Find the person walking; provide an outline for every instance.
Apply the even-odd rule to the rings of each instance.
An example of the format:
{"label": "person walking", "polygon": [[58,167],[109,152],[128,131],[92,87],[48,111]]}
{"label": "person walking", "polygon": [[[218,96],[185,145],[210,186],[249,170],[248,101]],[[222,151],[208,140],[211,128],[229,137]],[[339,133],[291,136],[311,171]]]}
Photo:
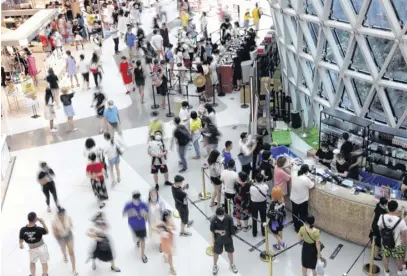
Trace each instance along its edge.
{"label": "person walking", "polygon": [[[28,221],[28,224],[20,229],[19,236],[19,245],[20,249],[24,249],[24,242],[28,245],[29,249],[30,272],[32,276],[36,276],[36,261],[40,260],[42,267],[42,275],[48,275],[48,268],[49,254],[47,246],[43,240],[43,236],[48,234],[49,232],[48,228],[43,219],[37,217],[36,212],[30,212],[27,217]],[[41,223],[42,227],[36,225],[36,221]]]}
{"label": "person walking", "polygon": [[215,207],[213,206],[221,205],[221,183],[222,185],[221,177],[222,169],[223,165],[222,165],[220,152],[215,149],[211,151],[209,155],[207,160],[209,167],[209,173],[211,182],[214,186],[214,190],[212,196],[210,207]]}
{"label": "person walking", "polygon": [[153,35],[151,38],[151,43],[155,51],[157,58],[163,57],[164,55],[163,46],[164,42],[163,38],[157,29],[156,29],[154,30],[153,31]]}
{"label": "person walking", "polygon": [[206,142],[206,150],[208,155],[209,155],[211,151],[217,149],[218,147],[220,133],[217,127],[212,121],[209,117],[205,117],[202,119],[203,123],[203,128],[202,132],[205,140]]}
{"label": "person walking", "polygon": [[255,183],[250,186],[250,198],[251,202],[250,204],[252,219],[252,231],[253,237],[257,237],[258,214],[260,214],[261,225],[260,223],[262,235],[265,236],[265,229],[261,226],[266,222],[267,204],[267,195],[269,191],[268,185],[264,183],[264,176],[261,174],[257,174],[255,178]]}
{"label": "person walking", "polygon": [[165,205],[165,204],[160,198],[157,190],[153,188],[149,191],[148,204],[148,217],[149,235],[151,240],[153,240],[156,244],[158,240],[159,248],[159,252],[162,252],[162,246],[160,242],[159,236],[160,232],[157,228],[157,227],[161,222],[164,214],[166,210]]}
{"label": "person walking", "polygon": [[302,264],[302,275],[305,276],[307,275],[307,270],[311,268],[313,276],[318,276],[315,270],[318,259],[321,257],[321,250],[320,233],[319,229],[314,227],[315,220],[314,216],[310,215],[305,220],[306,224],[301,227],[298,232],[298,237],[300,241],[303,241],[302,248],[301,256]]}
{"label": "person walking", "polygon": [[132,28],[128,26],[127,31],[125,35],[124,40],[128,48],[129,56],[130,56],[130,60],[132,60],[132,58],[134,55],[134,49],[136,38],[136,37],[132,31]]}
{"label": "person walking", "polygon": [[112,38],[114,42],[114,49],[115,55],[119,54],[119,32],[115,23],[114,23],[110,25],[110,31]]}
{"label": "person walking", "polygon": [[103,133],[105,129],[107,130],[108,128],[107,123],[104,117],[104,116],[106,97],[103,92],[99,89],[97,89],[94,93],[92,105],[95,109],[97,118],[99,119],[100,125],[100,129],[99,134]]}
{"label": "person walking", "polygon": [[181,167],[180,173],[187,172],[188,167],[186,157],[186,153],[187,147],[191,140],[191,136],[189,132],[185,126],[181,124],[181,121],[179,117],[175,117],[174,119],[175,129],[173,133],[173,136],[171,140],[171,149],[173,148],[174,140],[176,140],[178,148],[178,152],[180,160],[179,159],[179,164],[182,168]]}
{"label": "person walking", "polygon": [[100,60],[96,52],[94,52],[91,59],[90,67],[90,71],[92,72],[94,80],[95,85],[98,89],[99,85],[99,81],[98,79],[100,76],[100,80],[102,80],[102,75],[103,69],[101,65]]}
{"label": "person walking", "polygon": [[49,89],[51,89],[52,94],[53,98],[56,102],[57,109],[58,108],[60,108],[59,99],[59,86],[58,82],[59,80],[57,76],[55,74],[52,68],[49,68],[48,71],[48,75],[46,78],[47,81],[49,85]]}
{"label": "person walking", "polygon": [[189,132],[190,126],[190,120],[189,105],[187,101],[183,101],[181,104],[181,107],[179,113],[179,117],[181,121],[181,125],[185,126]]}
{"label": "person walking", "polygon": [[50,132],[53,133],[58,131],[58,130],[55,124],[54,126],[54,121],[56,118],[56,114],[54,106],[54,97],[50,88],[46,88],[45,95],[45,99],[44,118],[47,120],[49,120],[50,126]]}
{"label": "person walking", "polygon": [[201,156],[200,149],[199,141],[201,136],[201,131],[202,127],[201,120],[198,116],[197,112],[196,111],[192,111],[190,117],[191,117],[190,121],[190,125],[189,127],[195,152],[196,156],[195,156],[191,159],[196,159],[194,160],[200,159]]}
{"label": "person walking", "polygon": [[250,199],[250,183],[248,183],[248,175],[244,171],[238,172],[238,178],[236,187],[235,204],[235,217],[237,221],[237,229],[239,230],[243,229],[244,232],[246,232],[252,227],[248,225],[248,221],[250,217],[249,213]]}
{"label": "person walking", "polygon": [[380,216],[377,224],[379,229],[381,233],[382,243],[383,264],[385,269],[384,274],[386,276],[390,276],[389,265],[389,257],[392,257],[396,261],[397,269],[397,275],[406,275],[403,267],[404,263],[404,257],[407,232],[407,228],[406,223],[404,219],[399,217],[398,206],[398,202],[394,200],[390,200],[387,205],[389,212]]}
{"label": "person walking", "polygon": [[26,57],[27,61],[28,73],[32,78],[35,86],[38,86],[38,77],[37,79],[38,71],[36,65],[36,60],[35,58],[29,50],[28,48],[24,48],[27,58]]}
{"label": "person walking", "polygon": [[201,31],[203,34],[203,36],[205,40],[208,39],[208,30],[207,32],[208,21],[206,12],[203,12],[200,19],[200,25]]}
{"label": "person walking", "polygon": [[90,65],[88,61],[85,61],[85,56],[82,54],[80,54],[80,60],[78,65],[78,69],[81,74],[83,78],[83,85],[86,90],[90,89],[89,88],[89,77]]}
{"label": "person walking", "polygon": [[75,58],[71,55],[71,51],[67,50],[69,51],[66,51],[67,58],[66,59],[66,69],[68,76],[69,80],[70,78],[71,88],[74,88],[73,81],[73,77],[75,78],[77,85],[78,88],[79,86],[79,84],[78,79],[76,73],[77,67]]}
{"label": "person walking", "polygon": [[160,30],[160,34],[163,39],[163,43],[164,49],[168,49],[173,47],[172,46],[170,42],[169,35],[170,32],[165,22],[163,22],[161,27]]}
{"label": "person walking", "polygon": [[165,147],[163,140],[162,132],[160,130],[156,130],[149,140],[147,152],[152,159],[151,162],[151,174],[153,174],[153,178],[155,183],[155,188],[158,192],[159,188],[158,179],[158,170],[162,174],[164,174],[164,178],[165,180],[164,185],[173,185],[168,179],[168,168],[166,164],[167,158],[168,153]]}
{"label": "person walking", "polygon": [[104,201],[108,199],[108,195],[106,187],[104,181],[105,169],[105,165],[102,161],[98,159],[96,153],[92,152],[88,156],[90,163],[87,165],[86,170],[88,177],[90,177],[92,189],[98,201],[99,207],[101,210],[105,205]]}
{"label": "person walking", "polygon": [[40,162],[40,170],[37,178],[39,182],[42,186],[42,190],[46,198],[47,210],[49,212],[51,212],[50,201],[50,192],[52,195],[56,206],[59,210],[61,208],[58,199],[55,184],[53,178],[55,175],[54,171],[49,167],[48,166],[46,162]]}
{"label": "person walking", "polygon": [[65,115],[67,116],[68,120],[69,131],[73,132],[78,130],[78,128],[75,128],[73,122],[73,116],[75,116],[75,113],[72,104],[72,98],[74,97],[75,93],[76,92],[68,93],[68,89],[67,87],[63,87],[61,90],[61,94],[60,98],[64,108]]}
{"label": "person walking", "polygon": [[114,140],[114,138],[108,133],[104,133],[104,138],[107,142],[107,145],[105,146],[104,153],[108,161],[109,166],[110,170],[110,175],[112,179],[112,184],[115,185],[116,183],[116,178],[114,173],[114,169],[116,169],[117,181],[119,184],[121,180],[120,165],[120,155],[122,154],[123,148],[122,150],[123,146],[119,141]]}
{"label": "person walking", "polygon": [[213,257],[214,262],[213,269],[213,275],[217,275],[219,269],[217,265],[218,260],[220,255],[223,253],[223,248],[227,252],[231,270],[234,274],[238,273],[238,269],[234,263],[233,258],[234,249],[233,240],[232,236],[234,235],[236,231],[234,226],[232,217],[226,214],[224,209],[221,207],[216,208],[216,216],[211,219],[210,230],[214,234]]}
{"label": "person walking", "polygon": [[253,22],[255,26],[256,36],[259,29],[260,17],[261,19],[262,12],[260,8],[258,6],[258,2],[257,4],[256,2],[255,7],[252,11],[252,14]]}
{"label": "person walking", "polygon": [[70,216],[66,214],[66,210],[62,207],[59,211],[52,224],[53,233],[61,249],[64,258],[64,262],[67,263],[68,259],[66,249],[68,249],[68,253],[70,257],[71,264],[73,273],[73,275],[79,275],[76,271],[75,257],[73,243],[73,235],[72,231],[73,227],[72,220]]}
{"label": "person walking", "polygon": [[92,261],[92,269],[96,271],[96,259],[97,259],[103,262],[111,262],[111,271],[118,272],[122,271],[115,265],[114,255],[112,250],[111,241],[107,234],[108,229],[108,225],[105,216],[101,211],[93,219],[95,226],[89,229],[87,235],[91,238],[96,241],[95,248],[89,257]]}
{"label": "person walking", "polygon": [[114,102],[110,99],[107,103],[107,108],[104,109],[104,111],[103,115],[109,125],[109,132],[110,132],[113,137],[114,135],[114,131],[117,131],[120,136],[121,134],[120,120],[118,108],[114,106]]}
{"label": "person walking", "polygon": [[123,216],[128,216],[128,223],[131,229],[136,240],[136,244],[141,250],[141,257],[143,263],[147,263],[148,259],[145,253],[145,239],[147,235],[146,225],[146,221],[148,217],[149,211],[147,204],[141,200],[141,194],[138,192],[134,192],[132,196],[132,201],[127,203],[126,204],[123,210]]}
{"label": "person walking", "polygon": [[315,184],[307,175],[308,172],[310,172],[308,165],[303,164],[298,172],[298,176],[292,182],[292,188],[290,196],[290,199],[292,203],[292,212],[295,231],[298,232],[303,223],[308,215],[308,208],[309,190],[313,188]]}
{"label": "person walking", "polygon": [[132,78],[132,69],[130,64],[125,56],[123,56],[121,57],[120,68],[120,72],[127,91],[126,92],[127,95],[130,94],[130,90],[131,91],[135,92],[135,88],[131,86],[133,81]]}
{"label": "person walking", "polygon": [[139,90],[140,95],[142,104],[145,103],[144,99],[144,95],[145,77],[144,69],[142,68],[142,64],[140,60],[137,60],[136,62],[136,66],[134,69],[134,80],[136,85]]}
{"label": "person walking", "polygon": [[156,226],[159,230],[161,234],[161,245],[162,251],[165,255],[166,262],[168,262],[170,269],[171,275],[176,275],[176,272],[173,265],[173,242],[174,238],[173,238],[175,230],[175,226],[173,220],[172,221],[171,211],[167,210],[163,212],[162,218],[162,222],[161,222]]}
{"label": "person walking", "polygon": [[174,182],[172,188],[172,193],[175,204],[176,210],[178,211],[181,221],[180,237],[185,237],[193,235],[189,232],[185,231],[185,226],[189,227],[193,224],[193,220],[189,220],[188,198],[187,191],[189,188],[189,184],[184,183],[184,177],[180,175],[176,175],[174,178]]}
{"label": "person walking", "polygon": [[284,199],[282,191],[279,187],[273,187],[271,194],[271,202],[269,208],[267,212],[268,222],[268,226],[273,235],[277,241],[277,244],[273,244],[273,248],[276,250],[281,250],[281,247],[286,249],[287,245],[283,240],[283,232],[282,234],[284,228],[286,215]]}
{"label": "person walking", "polygon": [[76,49],[77,51],[78,49],[78,45],[81,44],[82,48],[82,50],[84,50],[83,39],[84,41],[83,32],[83,26],[79,25],[79,23],[77,19],[75,19],[74,21],[73,19],[72,33],[73,33]]}

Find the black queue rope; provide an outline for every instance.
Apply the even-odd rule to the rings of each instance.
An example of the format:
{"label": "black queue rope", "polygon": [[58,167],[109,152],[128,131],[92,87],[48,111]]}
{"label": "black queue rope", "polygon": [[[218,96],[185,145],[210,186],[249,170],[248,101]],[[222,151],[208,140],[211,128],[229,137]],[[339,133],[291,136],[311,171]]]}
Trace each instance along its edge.
{"label": "black queue rope", "polygon": [[357,262],[364,252],[368,246],[371,242],[371,240],[369,240],[367,244],[364,247],[361,252],[357,257],[350,267],[347,271],[347,272],[342,275],[345,275],[349,274],[349,273]]}

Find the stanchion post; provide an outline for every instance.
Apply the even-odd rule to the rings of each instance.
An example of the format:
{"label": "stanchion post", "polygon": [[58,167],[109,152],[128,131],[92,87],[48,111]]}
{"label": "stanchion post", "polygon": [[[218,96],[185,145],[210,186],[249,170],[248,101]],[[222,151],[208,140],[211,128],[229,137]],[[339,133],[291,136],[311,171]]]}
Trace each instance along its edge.
{"label": "stanchion post", "polygon": [[153,105],[151,105],[151,108],[154,109],[158,109],[159,107],[160,106],[156,104],[155,92],[155,88],[153,84],[152,87],[153,101]]}
{"label": "stanchion post", "polygon": [[243,83],[243,105],[242,103],[241,108],[248,108],[249,106],[250,105],[246,104],[246,92],[245,90],[246,84]]}
{"label": "stanchion post", "polygon": [[202,176],[202,191],[203,192],[199,193],[198,197],[202,200],[207,200],[211,198],[211,194],[210,193],[206,191],[205,178],[205,168],[203,167],[201,168]]}
{"label": "stanchion post", "polygon": [[169,79],[169,84],[171,91],[172,89],[172,79],[170,75],[169,77],[170,73],[169,75],[169,70],[170,69],[166,68],[166,74],[168,81]]}
{"label": "stanchion post", "polygon": [[188,105],[188,109],[192,109],[193,107],[189,102],[189,87],[187,84],[186,89],[186,93]]}
{"label": "stanchion post", "polygon": [[222,74],[218,74],[218,85],[219,87],[218,96],[221,97],[225,96],[225,93],[223,92],[222,83]]}
{"label": "stanchion post", "polygon": [[218,103],[215,102],[216,94],[214,88],[213,91],[213,101],[212,106],[214,107],[218,106]]}
{"label": "stanchion post", "polygon": [[368,275],[371,276],[380,274],[380,267],[375,264],[374,261],[375,242],[375,238],[373,235],[371,245],[371,251],[370,262],[364,265],[363,268],[363,272]]}
{"label": "stanchion post", "polygon": [[214,254],[214,235],[212,232],[211,237],[211,244],[210,246],[206,248],[206,253],[207,255],[212,257]]}
{"label": "stanchion post", "polygon": [[178,71],[178,75],[179,89],[179,94],[182,94],[182,87],[181,82],[180,71]]}
{"label": "stanchion post", "polygon": [[[272,262],[271,251],[270,253],[269,244],[269,235],[267,223],[262,226],[265,228],[265,251],[261,252],[260,255],[260,259],[265,262]],[[270,275],[272,275],[272,271],[271,270]],[[271,267],[272,263],[271,265],[270,263],[270,269]]]}
{"label": "stanchion post", "polygon": [[227,200],[227,212],[229,216],[233,216],[231,214],[231,205],[229,197]]}
{"label": "stanchion post", "polygon": [[167,95],[168,109],[168,114],[167,112],[166,117],[173,117],[174,115],[175,114],[171,112],[170,102],[169,91],[167,91]]}

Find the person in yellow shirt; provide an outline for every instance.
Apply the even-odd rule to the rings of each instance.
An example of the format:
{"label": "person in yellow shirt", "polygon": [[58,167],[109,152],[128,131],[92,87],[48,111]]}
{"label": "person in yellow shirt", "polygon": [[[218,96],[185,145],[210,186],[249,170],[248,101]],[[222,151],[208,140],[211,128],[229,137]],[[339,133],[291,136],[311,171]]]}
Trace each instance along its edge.
{"label": "person in yellow shirt", "polygon": [[189,15],[186,11],[182,11],[181,20],[182,26],[185,30],[188,26],[189,20]]}
{"label": "person in yellow shirt", "polygon": [[149,123],[148,139],[150,139],[157,131],[161,131],[159,132],[163,133],[163,128],[162,121],[158,118],[158,114],[159,115],[157,111],[153,111],[151,114],[151,119]]}
{"label": "person in yellow shirt", "polygon": [[246,30],[249,26],[249,22],[251,17],[250,14],[250,13],[248,9],[244,15],[244,21],[243,26]]}
{"label": "person in yellow shirt", "polygon": [[196,155],[193,159],[200,159],[200,149],[199,140],[201,136],[201,129],[202,127],[201,120],[198,116],[197,112],[193,111],[192,110],[190,117],[191,117],[190,124],[190,130],[192,138],[192,140]]}
{"label": "person in yellow shirt", "polygon": [[261,10],[258,6],[258,2],[257,4],[256,2],[255,7],[252,11],[252,14],[253,22],[255,26],[256,34],[259,29],[259,22],[261,15]]}

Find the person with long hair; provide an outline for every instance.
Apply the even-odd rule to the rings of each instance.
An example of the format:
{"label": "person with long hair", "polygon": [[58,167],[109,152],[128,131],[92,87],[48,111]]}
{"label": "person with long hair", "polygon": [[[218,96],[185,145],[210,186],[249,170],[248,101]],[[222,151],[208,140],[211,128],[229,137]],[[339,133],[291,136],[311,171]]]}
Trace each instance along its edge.
{"label": "person with long hair", "polygon": [[57,208],[60,209],[61,207],[58,198],[55,184],[54,179],[55,175],[54,171],[50,168],[46,162],[41,162],[40,165],[40,170],[37,177],[38,182],[40,183],[42,187],[42,191],[44,194],[46,199],[47,209],[48,212],[51,212],[50,201],[50,194],[53,196],[54,202]]}
{"label": "person with long hair", "polygon": [[237,222],[237,230],[243,229],[244,232],[246,232],[252,227],[248,225],[248,223],[250,217],[249,213],[250,201],[250,184],[248,181],[248,176],[249,175],[242,171],[238,173],[238,177],[237,184],[235,188],[236,189],[236,193],[234,202],[236,207],[234,211]]}
{"label": "person with long hair", "polygon": [[89,78],[90,64],[89,62],[85,60],[85,58],[84,54],[80,54],[80,60],[78,65],[78,69],[81,74],[83,78],[83,84],[86,90],[90,89],[89,88]]}
{"label": "person with long hair", "polygon": [[100,129],[99,133],[101,134],[102,133],[106,130],[108,129],[107,122],[104,117],[104,116],[106,97],[103,92],[99,89],[97,89],[94,93],[92,105],[95,109],[97,118],[99,119],[100,125]]}
{"label": "person with long hair", "polygon": [[103,262],[111,262],[111,271],[120,272],[120,269],[116,266],[113,253],[110,239],[107,234],[108,226],[106,221],[105,216],[101,211],[94,217],[93,221],[95,226],[89,229],[87,235],[91,238],[96,241],[95,248],[89,258],[92,260],[92,269],[96,271],[96,259],[97,259]]}
{"label": "person with long hair", "polygon": [[76,271],[75,258],[73,242],[73,235],[72,231],[73,227],[72,220],[70,216],[66,214],[66,210],[63,208],[61,208],[52,223],[53,234],[57,241],[60,247],[63,254],[65,264],[69,261],[66,253],[66,249],[68,249],[68,253],[70,257],[73,275],[79,275]]}
{"label": "person with long hair", "polygon": [[274,169],[274,175],[273,173],[274,181],[274,186],[279,187],[281,190],[284,196],[288,194],[288,188],[290,184],[291,180],[291,168],[290,164],[284,156],[279,156],[281,157],[278,157],[276,162],[276,166]]}
{"label": "person with long hair", "polygon": [[205,109],[207,110],[208,116],[211,121],[213,125],[217,126],[217,123],[216,112],[212,105],[208,103],[205,104]]}
{"label": "person with long hair", "polygon": [[136,65],[134,69],[134,80],[139,91],[141,99],[141,104],[145,103],[144,97],[144,93],[145,79],[146,77],[140,60],[136,60]]}
{"label": "person with long hair", "polygon": [[160,198],[157,190],[153,188],[149,191],[148,204],[148,210],[149,208],[148,216],[148,220],[150,239],[151,237],[154,242],[158,241],[159,245],[159,251],[162,252],[162,246],[160,242],[159,237],[160,232],[157,228],[157,227],[161,222],[164,212],[166,211],[165,204]]}
{"label": "person with long hair", "polygon": [[305,219],[306,224],[300,227],[298,234],[299,241],[303,241],[302,248],[301,256],[302,264],[302,275],[305,276],[307,275],[307,270],[311,268],[313,276],[318,276],[315,270],[318,259],[321,257],[321,249],[320,234],[320,230],[314,227],[315,221],[314,216],[310,215]]}
{"label": "person with long hair", "polygon": [[283,232],[285,221],[286,216],[284,198],[282,191],[279,187],[273,187],[271,194],[271,202],[269,208],[267,212],[268,222],[268,227],[277,241],[277,244],[273,244],[273,248],[276,250],[281,250],[281,247],[286,248],[287,244],[283,240]]}
{"label": "person with long hair", "polygon": [[120,156],[122,153],[121,144],[120,146],[117,142],[119,141],[114,140],[110,133],[104,133],[104,138],[107,142],[107,144],[105,148],[104,153],[106,155],[110,169],[110,175],[112,179],[112,184],[115,185],[116,183],[116,178],[114,173],[114,169],[116,170],[117,180],[120,184],[121,179],[120,168]]}
{"label": "person with long hair", "polygon": [[175,225],[172,219],[171,211],[167,210],[163,213],[162,218],[162,222],[157,225],[157,230],[158,228],[161,232],[160,231],[161,239],[161,246],[162,250],[165,255],[166,261],[169,263],[171,275],[176,275],[176,272],[173,265],[173,238],[175,230]]}
{"label": "person with long hair", "polygon": [[27,58],[28,73],[32,78],[35,86],[38,86],[38,77],[37,79],[38,71],[36,66],[36,62],[35,58],[29,50],[28,48],[24,48]]}
{"label": "person with long hair", "polygon": [[253,237],[257,237],[258,216],[260,213],[261,227],[261,231],[263,236],[265,236],[265,229],[261,226],[266,222],[267,204],[267,196],[269,192],[269,189],[267,185],[264,181],[264,176],[260,173],[255,176],[255,182],[251,185],[250,190],[250,206],[252,218],[252,231]]}
{"label": "person with long hair", "polygon": [[212,195],[212,200],[210,206],[211,207],[218,205],[221,205],[221,189],[222,185],[221,174],[223,170],[222,158],[220,152],[215,149],[210,152],[210,153],[207,160],[209,167],[209,171],[210,179],[212,183],[214,186],[214,191]]}
{"label": "person with long hair", "polygon": [[74,131],[78,130],[78,129],[74,127],[73,118],[74,115],[75,117],[75,113],[72,104],[72,97],[73,99],[75,93],[74,92],[70,93],[68,93],[68,89],[69,88],[65,87],[61,89],[61,91],[62,95],[60,96],[61,102],[62,102],[65,114],[67,117],[68,121],[69,131],[73,132]]}
{"label": "person with long hair", "polygon": [[56,113],[54,107],[54,97],[50,88],[47,88],[45,92],[45,100],[44,117],[47,121],[48,119],[50,123],[50,132],[53,133],[58,131],[57,127],[54,125],[54,121],[56,118]]}
{"label": "person with long hair", "polygon": [[95,86],[98,87],[99,87],[99,82],[98,78],[100,77],[100,82],[102,79],[102,75],[103,69],[100,62],[100,59],[97,53],[95,51],[92,55],[90,65],[90,70],[92,73],[94,78]]}
{"label": "person with long hair", "polygon": [[[53,69],[49,67],[48,71],[48,75],[46,78],[46,79],[49,84],[49,89],[51,90],[53,98],[53,100],[55,100],[57,108],[61,107],[60,106],[59,101],[59,86],[58,82],[59,80],[57,76],[55,74]],[[47,104],[47,101],[46,102]]]}
{"label": "person with long hair", "polygon": [[76,20],[73,20],[72,32],[74,36],[75,46],[76,46],[76,50],[78,50],[78,47],[79,43],[82,47],[82,51],[84,49],[83,40],[84,40],[83,33],[83,29],[84,27],[79,24],[78,19],[74,19]]}
{"label": "person with long hair", "polygon": [[90,153],[88,157],[90,162],[87,166],[86,168],[86,172],[91,181],[91,183],[92,189],[95,195],[98,200],[98,203],[101,210],[105,205],[104,201],[108,199],[108,196],[106,187],[104,182],[105,168],[104,164],[99,160],[98,160],[96,155],[94,152]]}
{"label": "person with long hair", "polygon": [[217,149],[219,141],[219,137],[221,134],[216,126],[209,117],[205,117],[202,119],[203,125],[203,130],[202,132],[205,138],[206,148],[207,154],[209,155],[211,151]]}
{"label": "person with long hair", "polygon": [[290,199],[292,203],[292,212],[295,231],[298,232],[303,223],[302,221],[305,221],[308,215],[308,210],[309,190],[313,188],[315,184],[307,175],[310,171],[308,165],[304,164],[299,168],[298,175],[292,182],[292,188],[290,196]]}
{"label": "person with long hair", "polygon": [[130,94],[131,91],[135,92],[135,88],[131,86],[133,81],[132,78],[132,68],[130,64],[125,56],[122,56],[121,58],[120,67],[120,71],[122,78],[123,82],[125,85],[126,89],[126,93],[127,95]]}

